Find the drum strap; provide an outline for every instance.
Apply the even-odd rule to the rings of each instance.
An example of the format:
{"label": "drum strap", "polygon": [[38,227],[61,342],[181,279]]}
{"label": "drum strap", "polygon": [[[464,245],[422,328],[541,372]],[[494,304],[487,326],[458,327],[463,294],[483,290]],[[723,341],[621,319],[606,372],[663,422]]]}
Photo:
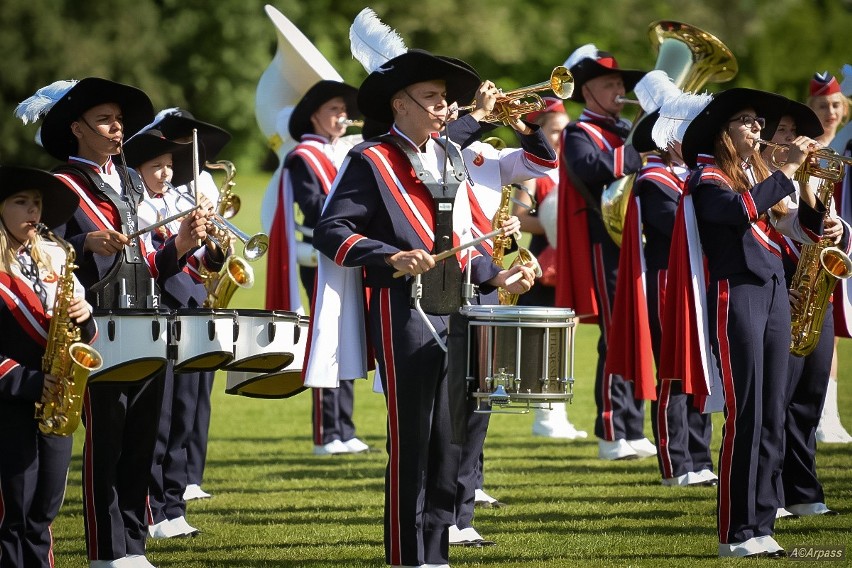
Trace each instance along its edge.
{"label": "drum strap", "polygon": [[451,443],[462,445],[467,441],[468,404],[470,404],[468,393],[469,387],[467,381],[467,361],[469,353],[468,336],[469,317],[457,312],[450,315],[448,326],[447,355],[448,369],[447,379],[448,397],[451,425]]}
{"label": "drum strap", "polygon": [[[97,308],[143,307],[138,300],[149,294],[151,276],[142,256],[139,240],[123,249],[124,254],[117,256],[116,260],[101,280],[90,287],[89,292],[95,296]],[[141,178],[133,169],[126,169],[127,176],[124,176],[124,166],[114,165],[121,174],[122,184],[121,192],[115,190],[91,169],[73,164],[62,164],[53,172],[73,174],[87,181],[87,188],[98,198],[109,201],[117,210],[121,224],[120,230],[126,235],[136,231],[137,225],[136,209],[143,196],[144,191]],[[121,297],[128,298],[129,305],[121,305]],[[125,187],[128,177],[130,181],[130,187]]]}
{"label": "drum strap", "polygon": [[[467,178],[462,157],[457,147],[451,143],[445,144],[439,139],[433,140],[445,150],[447,158],[446,179],[441,183],[424,167],[417,151],[409,144],[399,137],[388,134],[378,138],[382,141],[391,144],[402,152],[410,163],[418,179],[429,192],[432,197],[435,210],[434,243],[432,253],[436,254],[451,249],[453,245],[453,208],[459,187]],[[460,266],[456,258],[452,257],[439,262],[436,267],[422,275],[423,295],[420,301],[424,311],[431,314],[442,315],[454,313],[461,307],[462,275]]]}

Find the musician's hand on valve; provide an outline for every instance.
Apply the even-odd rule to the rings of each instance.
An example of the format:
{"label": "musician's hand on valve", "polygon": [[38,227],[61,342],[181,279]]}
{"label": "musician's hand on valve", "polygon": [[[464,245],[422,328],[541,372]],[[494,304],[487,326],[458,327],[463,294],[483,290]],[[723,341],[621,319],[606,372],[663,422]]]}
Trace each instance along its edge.
{"label": "musician's hand on valve", "polygon": [[424,273],[435,266],[435,261],[431,254],[424,250],[419,249],[408,251],[401,251],[387,257],[386,262],[396,270],[412,276]]}
{"label": "musician's hand on valve", "polygon": [[[522,119],[521,115],[515,114],[511,114],[512,117],[509,121],[508,125],[522,135],[529,135],[533,133],[533,129]],[[520,106],[521,102],[520,100],[513,100],[510,104],[510,106]]]}
{"label": "musician's hand on valve", "polygon": [[88,320],[91,314],[90,306],[86,301],[84,297],[74,297],[68,306],[68,317],[76,323],[80,324]]}
{"label": "musician's hand on valve", "polygon": [[791,309],[796,310],[800,308],[802,300],[802,296],[799,291],[792,288],[788,290],[789,294],[789,300]]}
{"label": "musician's hand on valve", "polygon": [[43,383],[42,400],[46,402],[53,402],[57,404],[61,402],[56,395],[59,383],[57,377],[49,373],[45,373],[44,376]]}
{"label": "musician's hand on valve", "polygon": [[789,145],[789,149],[786,158],[786,163],[780,168],[787,177],[792,179],[796,171],[805,161],[810,153],[816,150],[819,146],[817,142],[810,138],[805,136],[797,136]]}
{"label": "musician's hand on valve", "polygon": [[475,107],[471,114],[477,121],[481,121],[493,111],[499,94],[499,91],[493,82],[486,80],[480,86],[475,95]]}
{"label": "musician's hand on valve", "polygon": [[121,251],[123,247],[130,242],[128,238],[120,232],[113,230],[103,230],[87,233],[84,244],[84,250],[96,254],[108,256],[113,255]]}
{"label": "musician's hand on valve", "polygon": [[835,217],[826,217],[823,230],[823,237],[830,239],[835,244],[839,243],[843,234],[843,224]]}
{"label": "musician's hand on valve", "polygon": [[191,250],[199,246],[201,241],[207,238],[206,225],[206,217],[201,211],[196,209],[189,214],[182,218],[177,237],[175,242],[177,250],[178,256],[181,257]]}
{"label": "musician's hand on valve", "polygon": [[520,219],[516,216],[512,215],[505,220],[501,226],[505,235],[513,235],[520,232],[521,226]]}

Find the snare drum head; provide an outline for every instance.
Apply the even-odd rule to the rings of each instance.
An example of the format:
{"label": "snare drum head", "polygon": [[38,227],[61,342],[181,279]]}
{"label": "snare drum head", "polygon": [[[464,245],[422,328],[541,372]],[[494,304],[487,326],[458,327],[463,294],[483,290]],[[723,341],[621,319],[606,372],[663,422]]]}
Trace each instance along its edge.
{"label": "snare drum head", "polygon": [[227,376],[226,394],[245,396],[253,398],[276,399],[288,398],[307,390],[303,383],[300,369],[263,374],[228,371]]}

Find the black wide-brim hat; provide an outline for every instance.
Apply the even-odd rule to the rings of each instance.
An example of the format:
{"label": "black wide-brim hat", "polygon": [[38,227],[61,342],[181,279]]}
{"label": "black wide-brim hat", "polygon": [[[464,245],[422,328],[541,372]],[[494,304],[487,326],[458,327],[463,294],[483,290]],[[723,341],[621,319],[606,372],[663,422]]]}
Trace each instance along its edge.
{"label": "black wide-brim hat", "polygon": [[632,134],[631,143],[636,150],[641,153],[649,152],[658,150],[657,146],[652,137],[652,131],[655,124],[660,115],[660,109],[652,113],[643,115],[634,126]]}
{"label": "black wide-brim hat", "polygon": [[767,117],[767,122],[761,134],[762,139],[771,141],[774,136],[782,117],[787,116],[791,116],[795,122],[796,126],[796,132],[798,135],[816,138],[824,133],[824,129],[818,117],[812,109],[806,105],[802,103],[788,99],[786,106],[782,109],[777,117]]}
{"label": "black wide-brim hat", "polygon": [[690,123],[685,132],[682,144],[682,154],[687,167],[696,168],[698,154],[715,154],[715,138],[720,130],[735,113],[745,108],[753,108],[757,115],[769,121],[778,121],[789,101],[785,97],[769,92],[745,88],[733,88],[714,95],[713,99]]}
{"label": "black wide-brim hat", "polygon": [[343,98],[346,105],[347,116],[351,119],[361,118],[358,109],[358,89],[345,83],[331,80],[322,80],[312,86],[299,101],[292,111],[288,125],[288,130],[293,140],[298,142],[304,134],[313,133],[313,126],[310,118],[323,104],[337,97]]}
{"label": "black wide-brim hat", "polygon": [[358,108],[365,117],[384,123],[391,124],[394,120],[390,102],[393,95],[408,86],[425,81],[442,80],[446,82],[447,102],[466,102],[472,100],[481,81],[479,75],[468,65],[455,58],[435,55],[422,50],[412,49],[405,53],[391,59],[367,76],[358,91]]}
{"label": "black wide-brim hat", "polygon": [[198,120],[187,110],[175,107],[168,112],[153,124],[152,128],[160,130],[165,137],[171,140],[182,140],[186,138],[191,138],[193,129],[197,130],[198,143],[203,146],[206,157],[211,160],[215,159],[221,150],[228,144],[232,137],[228,131],[215,125]]}
{"label": "black wide-brim hat", "polygon": [[[171,182],[174,186],[184,185],[193,180],[194,176],[192,169],[192,145],[191,141],[187,143],[170,140],[164,136],[164,132],[154,129],[149,129],[135,135],[123,146],[128,167],[136,168],[153,159],[168,153],[172,153],[173,167],[173,176]],[[205,157],[205,148],[199,143],[199,165],[203,164]]]}
{"label": "black wide-brim hat", "polygon": [[68,186],[50,173],[39,169],[17,166],[0,166],[0,202],[19,192],[27,190],[38,190],[42,195],[42,204],[41,223],[52,229],[66,223],[72,216],[79,206],[79,196]]}
{"label": "black wide-brim hat", "polygon": [[591,79],[607,75],[616,74],[621,75],[626,92],[630,92],[646,73],[644,71],[620,68],[615,59],[610,53],[598,50],[596,60],[588,57],[582,59],[569,69],[574,79],[574,90],[570,100],[582,103],[586,102],[582,92],[582,86]]}
{"label": "black wide-brim hat", "polygon": [[121,108],[123,129],[123,139],[126,140],[149,123],[154,117],[153,106],[148,96],[141,90],[131,86],[96,77],[89,77],[79,81],[53,105],[44,117],[40,132],[41,144],[50,155],[63,162],[78,152],[78,141],[71,131],[70,125],[81,117],[83,113],[95,106],[106,103],[115,103]]}

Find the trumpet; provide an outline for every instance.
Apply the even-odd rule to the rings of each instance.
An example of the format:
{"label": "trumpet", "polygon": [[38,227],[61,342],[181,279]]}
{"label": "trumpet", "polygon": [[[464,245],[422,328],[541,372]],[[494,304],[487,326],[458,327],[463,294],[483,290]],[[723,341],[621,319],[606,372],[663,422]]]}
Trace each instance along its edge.
{"label": "trumpet", "polygon": [[[826,162],[825,168],[815,165],[808,165],[808,171],[813,175],[825,179],[837,182],[843,178],[843,166],[852,166],[852,157],[842,156],[834,150],[830,148],[821,148],[809,152],[808,157],[811,158],[815,157]],[[781,144],[761,139],[757,139],[755,143],[773,148],[769,158],[775,168],[779,168],[786,164],[786,161],[781,161],[776,156],[776,152],[789,151],[789,145],[785,144]]]}
{"label": "trumpet", "polygon": [[361,128],[364,124],[364,120],[357,120],[340,117],[337,121],[338,125],[349,127],[354,127]]}
{"label": "trumpet", "polygon": [[[553,69],[549,80],[536,84],[505,92],[500,91],[493,110],[481,121],[490,122],[501,122],[507,126],[520,117],[530,113],[543,111],[547,106],[537,92],[551,90],[558,98],[567,99],[574,93],[574,78],[568,69],[563,66],[558,66]],[[459,107],[458,111],[467,110],[472,111],[476,109],[476,103],[467,106]]]}

